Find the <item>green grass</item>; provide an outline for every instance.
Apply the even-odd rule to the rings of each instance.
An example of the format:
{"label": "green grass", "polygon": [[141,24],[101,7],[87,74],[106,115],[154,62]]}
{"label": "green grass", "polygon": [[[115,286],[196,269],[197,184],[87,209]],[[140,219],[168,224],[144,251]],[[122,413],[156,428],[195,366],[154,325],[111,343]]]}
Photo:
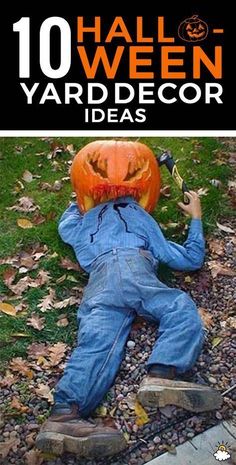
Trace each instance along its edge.
{"label": "green grass", "polygon": [[[0,197],[1,201],[0,222],[0,257],[10,256],[37,242],[47,245],[50,256],[55,252],[59,255],[54,258],[45,257],[40,260],[39,267],[48,271],[52,277],[52,284],[65,273],[72,275],[78,280],[78,285],[82,286],[86,281],[86,274],[79,275],[75,272],[63,270],[59,265],[61,257],[67,256],[74,260],[73,251],[61,241],[57,232],[57,221],[68,204],[71,193],[70,182],[65,182],[61,190],[57,192],[41,191],[40,186],[41,181],[51,183],[68,175],[68,169],[71,156],[68,152],[62,152],[53,159],[46,158],[50,151],[50,140],[37,138],[0,138]],[[171,150],[174,157],[178,162],[179,170],[191,189],[209,188],[208,195],[202,198],[205,232],[210,233],[215,228],[216,222],[220,215],[228,216],[232,213],[225,192],[231,173],[230,167],[226,165],[218,166],[213,163],[215,159],[215,151],[222,150],[219,140],[212,138],[142,138],[141,141],[149,145],[157,155],[164,149]],[[0,312],[0,356],[3,361],[15,356],[24,356],[29,343],[36,341],[48,341],[52,343],[63,341],[68,344],[72,344],[75,340],[76,322],[76,308],[72,307],[60,310],[53,310],[43,314],[37,309],[37,305],[42,297],[47,294],[47,285],[37,289],[30,289],[23,294],[24,300],[28,306],[28,312],[26,316],[14,317],[6,315]],[[188,222],[176,206],[176,202],[182,199],[181,193],[163,166],[162,171],[163,185],[171,184],[171,199],[161,198],[153,215],[161,224]],[[39,225],[27,230],[23,230],[17,226],[17,218],[32,218],[32,213],[27,214],[6,210],[11,206],[22,196],[32,197],[35,203],[39,205],[41,214],[52,218]],[[27,318],[34,310],[46,319],[45,328],[40,332],[26,325]],[[77,151],[93,138],[58,138],[53,141],[66,145],[72,143]],[[65,281],[55,287],[58,299],[67,298],[69,289],[76,283]],[[177,229],[167,228],[164,235],[175,240],[183,241],[183,234]],[[2,274],[8,266],[4,265],[0,267],[0,296],[10,295],[8,288],[2,283]],[[67,314],[70,325],[62,329],[55,325],[60,314]],[[22,176],[25,170],[29,170],[32,174],[41,176],[30,183],[22,181]],[[210,179],[219,179],[222,183],[222,188],[218,189],[210,184]],[[11,335],[19,332],[27,333],[29,337],[17,338]],[[24,189],[15,194],[14,190],[19,186],[19,181],[23,182]],[[162,211],[163,206],[167,206],[167,211]],[[30,275],[35,276],[35,270]],[[195,163],[196,158],[200,163]]]}

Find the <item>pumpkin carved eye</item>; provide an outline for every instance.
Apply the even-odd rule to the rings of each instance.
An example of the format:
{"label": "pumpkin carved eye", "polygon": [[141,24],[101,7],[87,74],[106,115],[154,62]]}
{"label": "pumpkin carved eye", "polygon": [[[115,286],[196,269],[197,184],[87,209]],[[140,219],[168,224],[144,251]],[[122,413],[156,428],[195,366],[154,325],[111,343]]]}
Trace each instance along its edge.
{"label": "pumpkin carved eye", "polygon": [[103,165],[103,167],[101,167],[101,163],[99,166],[99,160],[97,159],[94,160],[92,159],[88,161],[93,170],[95,174],[99,174],[101,176],[105,179],[108,179],[107,170],[107,162],[108,161],[104,160]]}
{"label": "pumpkin carved eye", "polygon": [[145,171],[147,171],[149,165],[147,160],[140,168],[140,166],[136,167],[133,170],[133,167],[131,163],[129,163],[128,172],[125,178],[124,177],[124,181],[131,181],[139,179]]}

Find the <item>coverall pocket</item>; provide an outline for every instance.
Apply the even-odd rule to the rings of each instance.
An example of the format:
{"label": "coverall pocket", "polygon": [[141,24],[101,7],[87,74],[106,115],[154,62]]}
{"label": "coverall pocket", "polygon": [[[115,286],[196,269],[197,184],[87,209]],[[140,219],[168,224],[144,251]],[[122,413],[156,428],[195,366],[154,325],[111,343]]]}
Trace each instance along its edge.
{"label": "coverall pocket", "polygon": [[158,280],[155,273],[151,260],[146,257],[143,256],[137,257],[130,256],[125,259],[127,264],[133,275],[135,281],[139,284],[151,287],[156,287],[158,284]]}
{"label": "coverall pocket", "polygon": [[105,262],[100,264],[90,273],[90,274],[88,283],[84,290],[83,295],[83,301],[86,301],[91,298],[95,297],[95,296],[103,291],[106,285],[107,279],[107,263]]}

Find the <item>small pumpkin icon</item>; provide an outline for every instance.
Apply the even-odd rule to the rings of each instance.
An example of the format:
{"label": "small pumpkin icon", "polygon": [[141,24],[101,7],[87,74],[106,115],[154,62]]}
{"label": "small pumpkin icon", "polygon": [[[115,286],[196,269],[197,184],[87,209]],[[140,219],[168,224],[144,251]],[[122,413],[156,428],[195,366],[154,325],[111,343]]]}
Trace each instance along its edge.
{"label": "small pumpkin icon", "polygon": [[179,25],[178,32],[179,37],[183,40],[189,42],[198,42],[203,40],[207,37],[208,33],[208,27],[207,23],[202,20],[197,16],[199,15],[194,15],[191,17],[186,19]]}

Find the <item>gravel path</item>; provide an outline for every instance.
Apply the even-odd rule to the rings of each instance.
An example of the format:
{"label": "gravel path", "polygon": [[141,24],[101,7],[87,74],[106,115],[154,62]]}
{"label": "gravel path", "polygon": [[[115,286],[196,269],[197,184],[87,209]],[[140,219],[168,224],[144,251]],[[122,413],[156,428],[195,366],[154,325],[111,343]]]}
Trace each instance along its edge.
{"label": "gravel path", "polygon": [[[232,417],[235,413],[236,390],[224,396],[224,400],[221,410],[212,413],[193,415],[171,406],[156,410],[148,410],[149,422],[141,427],[136,424],[137,417],[134,411],[134,398],[140,383],[145,374],[145,362],[149,356],[155,339],[156,327],[148,324],[142,320],[137,320],[133,326],[127,346],[125,357],[115,383],[97,414],[113,420],[125,434],[128,444],[127,454],[121,458],[92,461],[77,459],[70,455],[60,458],[47,457],[43,459],[34,449],[34,440],[41,424],[48,415],[50,404],[35,394],[35,390],[41,382],[49,385],[52,389],[59,375],[57,369],[48,371],[40,369],[34,372],[32,379],[23,375],[20,380],[8,386],[2,387],[0,395],[1,410],[4,416],[0,416],[0,442],[12,443],[9,453],[2,461],[3,465],[15,464],[20,465],[27,464],[66,465],[98,465],[102,464],[125,465],[142,465],[166,450],[174,455],[176,446],[220,421]],[[235,301],[236,277],[220,275],[212,278],[212,262],[233,268],[236,242],[234,235],[218,230],[214,234],[215,243],[210,239],[211,246],[203,269],[197,273],[176,273],[173,285],[189,292],[199,307],[204,308],[207,325],[204,349],[196,365],[189,375],[189,379],[201,383],[206,383],[224,392],[236,383],[236,375],[235,360],[236,350],[234,305]],[[13,399],[18,399],[22,406],[27,407],[25,413],[19,408],[12,409],[10,405]],[[223,223],[232,228],[236,226],[226,221]]]}

